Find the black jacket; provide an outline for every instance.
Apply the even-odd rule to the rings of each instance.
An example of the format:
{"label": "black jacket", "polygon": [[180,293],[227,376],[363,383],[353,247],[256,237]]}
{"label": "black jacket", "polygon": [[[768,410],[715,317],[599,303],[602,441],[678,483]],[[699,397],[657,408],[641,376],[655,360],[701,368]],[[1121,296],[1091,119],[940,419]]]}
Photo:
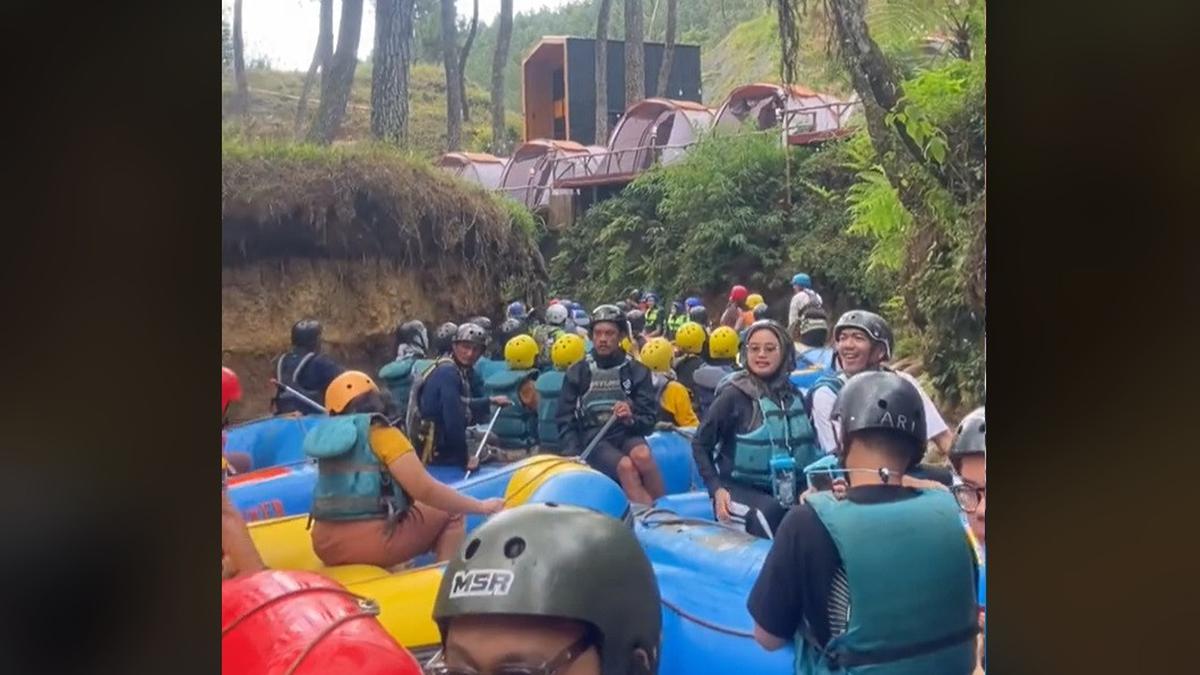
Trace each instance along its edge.
{"label": "black jacket", "polygon": [[[637,361],[627,360],[625,353],[619,350],[607,358],[592,353],[598,365],[608,367],[622,361],[621,369],[622,381],[630,383],[624,394],[630,399],[633,415],[633,424],[614,423],[604,437],[618,444],[629,436],[644,436],[653,432],[658,412],[657,397],[650,370]],[[577,417],[576,410],[580,398],[589,388],[591,372],[588,360],[585,359],[573,365],[566,371],[555,418],[558,426],[563,456],[574,456],[580,454],[597,430],[585,427],[586,422]]]}

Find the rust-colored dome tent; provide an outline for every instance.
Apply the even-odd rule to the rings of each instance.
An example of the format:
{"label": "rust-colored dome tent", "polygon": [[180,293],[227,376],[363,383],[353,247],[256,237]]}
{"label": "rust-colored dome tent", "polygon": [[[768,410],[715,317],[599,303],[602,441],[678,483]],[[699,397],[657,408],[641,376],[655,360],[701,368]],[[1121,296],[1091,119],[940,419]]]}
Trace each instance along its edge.
{"label": "rust-colored dome tent", "polygon": [[757,130],[766,130],[780,126],[780,110],[784,111],[783,117],[787,118],[789,142],[793,144],[811,143],[842,136],[850,131],[847,125],[852,109],[859,103],[855,100],[845,101],[831,95],[819,93],[799,85],[784,86],[770,83],[756,83],[735,88],[717,113],[714,128],[715,133],[724,134],[738,133],[747,123]]}
{"label": "rust-colored dome tent", "polygon": [[498,186],[505,167],[506,159],[485,153],[461,152],[444,153],[437,161],[435,165],[454,175],[492,190]]}
{"label": "rust-colored dome tent", "polygon": [[663,165],[679,159],[685,151],[684,146],[693,143],[702,132],[712,126],[714,118],[713,110],[694,102],[655,98],[649,98],[636,103],[628,109],[612,133],[603,169],[606,174],[629,174],[639,172],[649,167],[657,156]]}
{"label": "rust-colored dome tent", "polygon": [[555,160],[562,157],[576,157],[585,158],[591,154],[588,148],[573,141],[537,139],[523,144],[512,153],[500,179],[499,188],[503,193],[532,209],[549,204],[552,171],[554,181],[573,176],[576,170],[573,164],[561,163],[557,166]]}

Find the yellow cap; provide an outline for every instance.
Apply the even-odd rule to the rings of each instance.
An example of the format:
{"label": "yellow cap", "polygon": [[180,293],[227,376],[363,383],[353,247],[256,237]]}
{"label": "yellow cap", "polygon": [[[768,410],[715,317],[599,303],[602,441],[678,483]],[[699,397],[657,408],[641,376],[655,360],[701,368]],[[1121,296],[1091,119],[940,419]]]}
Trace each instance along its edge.
{"label": "yellow cap", "polygon": [[753,293],[747,297],[745,302],[747,307],[752,310],[757,306],[764,302],[762,295],[757,293]]}
{"label": "yellow cap", "polygon": [[332,380],[327,388],[325,395],[325,402],[327,410],[332,414],[340,414],[352,400],[362,394],[370,391],[379,392],[378,388],[372,379],[362,371],[346,371]]}
{"label": "yellow cap", "polygon": [[551,348],[551,359],[556,369],[564,370],[585,358],[585,343],[582,337],[576,334],[564,333],[557,338]]}
{"label": "yellow cap", "polygon": [[673,355],[673,348],[670,342],[664,338],[656,337],[647,342],[640,352],[640,361],[654,372],[662,373],[670,370],[671,362]]}
{"label": "yellow cap", "polygon": [[727,326],[722,326],[713,331],[709,339],[709,353],[712,358],[725,359],[734,358],[737,354],[740,341],[737,333],[731,328]]}
{"label": "yellow cap", "polygon": [[521,334],[511,338],[504,346],[504,357],[510,367],[514,370],[526,370],[533,367],[539,350],[536,341],[529,335]]}
{"label": "yellow cap", "polygon": [[704,328],[698,323],[689,321],[683,324],[677,331],[675,337],[675,344],[684,352],[694,354],[698,354],[701,352],[706,335]]}

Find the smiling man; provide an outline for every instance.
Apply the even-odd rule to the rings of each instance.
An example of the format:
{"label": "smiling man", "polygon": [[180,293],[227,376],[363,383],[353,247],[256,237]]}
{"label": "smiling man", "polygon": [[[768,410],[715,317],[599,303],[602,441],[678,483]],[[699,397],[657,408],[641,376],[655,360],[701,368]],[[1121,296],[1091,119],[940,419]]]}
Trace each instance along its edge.
{"label": "smiling man", "polygon": [[443,653],[425,671],[433,675],[652,675],[657,672],[661,628],[660,597],[652,566],[629,526],[613,518],[582,508],[529,503],[498,514],[479,527],[447,566],[433,609],[442,639]]}
{"label": "smiling man", "polygon": [[[821,447],[827,452],[832,452],[836,446],[835,432],[831,422],[831,414],[838,394],[848,378],[861,372],[886,369],[883,364],[892,357],[892,331],[886,321],[878,314],[862,310],[853,310],[843,314],[836,323],[833,331],[835,352],[834,365],[838,372],[818,379],[809,392],[813,420]],[[899,376],[907,380],[917,389],[923,401],[927,438],[935,443],[943,454],[948,453],[954,436],[930,398],[915,379],[906,373],[898,372]]]}

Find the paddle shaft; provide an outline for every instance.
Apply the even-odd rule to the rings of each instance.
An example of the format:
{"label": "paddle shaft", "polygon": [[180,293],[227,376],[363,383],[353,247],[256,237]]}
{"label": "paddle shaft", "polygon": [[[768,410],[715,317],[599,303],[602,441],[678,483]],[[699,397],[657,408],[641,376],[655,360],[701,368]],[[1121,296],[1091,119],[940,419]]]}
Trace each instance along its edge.
{"label": "paddle shaft", "polygon": [[616,421],[617,417],[613,414],[604,424],[579,456],[579,460],[586,462],[587,458],[607,432]]}
{"label": "paddle shaft", "polygon": [[283,389],[311,407],[319,413],[327,413],[325,407],[293,388],[280,382],[274,378],[270,378],[270,382],[279,388]]}
{"label": "paddle shaft", "polygon": [[[489,423],[484,433],[479,446],[474,456],[477,463],[486,443],[486,441],[503,407],[499,406],[493,414]],[[464,476],[464,480],[470,477],[473,470],[469,468]]]}

